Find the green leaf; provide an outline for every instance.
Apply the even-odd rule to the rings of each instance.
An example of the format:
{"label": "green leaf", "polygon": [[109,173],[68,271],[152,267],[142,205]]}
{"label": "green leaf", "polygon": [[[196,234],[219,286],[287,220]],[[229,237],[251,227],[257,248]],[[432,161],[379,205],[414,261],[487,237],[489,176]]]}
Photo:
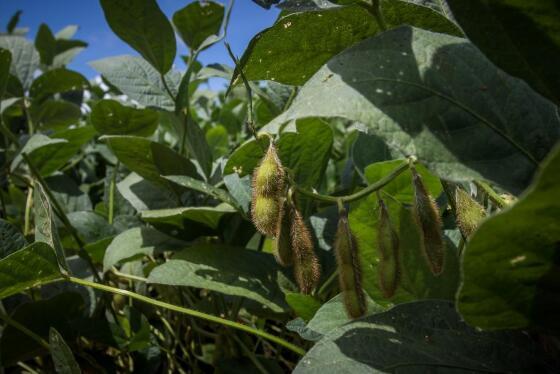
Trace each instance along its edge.
{"label": "green leaf", "polygon": [[49,343],[51,355],[53,360],[56,372],[60,374],[77,374],[81,373],[80,367],[77,363],[71,350],[60,333],[55,328],[51,327],[49,331]]}
{"label": "green leaf", "polygon": [[460,371],[469,372],[553,372],[552,368],[533,353],[538,348],[520,333],[498,334],[478,331],[465,324],[455,310],[454,305],[448,302],[431,300],[400,305],[386,312],[359,319],[335,329],[314,345],[301,360],[293,372],[297,374],[304,373],[349,372],[358,374],[365,373],[383,373],[399,371],[408,372],[418,372],[435,371],[443,373]]}
{"label": "green leaf", "polygon": [[67,26],[60,30],[55,34],[55,38],[58,40],[67,40],[72,38],[78,30],[79,26],[77,25],[67,25]]}
{"label": "green leaf", "polygon": [[19,22],[22,12],[21,10],[17,10],[12,16],[8,22],[6,29],[9,34],[13,33],[16,27]]}
{"label": "green leaf", "polygon": [[[110,57],[94,61],[90,63],[93,68],[101,73],[107,80],[130,98],[145,106],[152,106],[172,111],[175,107],[174,100],[167,91],[157,70],[144,60],[138,57],[124,55],[122,56]],[[173,96],[177,95],[177,91],[181,78],[180,72],[172,70],[165,75],[165,79],[170,89]]]}
{"label": "green leaf", "polygon": [[5,92],[7,87],[10,75],[10,67],[12,58],[9,50],[0,48],[0,99],[3,98]]}
{"label": "green leaf", "polygon": [[224,215],[237,212],[230,204],[222,203],[215,207],[203,207],[197,206],[155,210],[146,210],[141,212],[141,219],[150,223],[163,223],[180,227],[184,226],[183,220],[187,220],[201,223],[213,229],[217,229],[220,221]]}
{"label": "green leaf", "polygon": [[[306,83],[288,110],[269,125],[273,127],[290,120],[307,117],[342,117],[364,124],[369,133],[379,136],[394,150],[406,155],[413,154],[432,171],[448,180],[461,181],[485,179],[516,193],[524,189],[529,183],[538,163],[560,137],[560,122],[553,104],[535,93],[523,82],[503,74],[472,45],[463,39],[405,26],[366,40],[346,50],[331,60]],[[530,134],[526,131],[529,123],[531,128]]]}
{"label": "green leaf", "polygon": [[103,238],[115,235],[117,233],[114,227],[108,223],[106,219],[100,215],[92,211],[81,211],[77,212],[72,212],[67,215],[71,224],[76,230],[81,239],[87,244],[97,241]]}
{"label": "green leaf", "polygon": [[133,172],[117,184],[118,192],[139,212],[151,209],[161,209],[173,207],[176,207],[178,203],[176,195],[172,191],[160,188],[160,186],[149,181],[141,177],[137,174]]}
{"label": "green leaf", "polygon": [[554,0],[544,0],[528,2],[521,0],[470,1],[448,0],[447,2],[455,18],[459,23],[469,39],[494,63],[509,74],[523,79],[533,88],[556,103],[560,103],[560,73],[558,67],[560,63],[560,26],[557,21],[560,17],[560,9]]}
{"label": "green leaf", "polygon": [[330,156],[333,143],[333,134],[328,124],[319,119],[305,119],[296,123],[297,133],[287,132],[282,133],[278,142],[278,153],[283,165],[293,171],[295,176],[295,180],[298,185],[304,187],[310,187],[318,185],[324,174]]}
{"label": "green leaf", "polygon": [[527,328],[537,326],[547,330],[560,331],[560,324],[557,317],[560,306],[560,293],[557,286],[560,282],[558,257],[560,249],[560,231],[558,227],[558,217],[560,217],[560,203],[558,199],[558,192],[560,188],[560,149],[556,148],[543,163],[539,173],[532,185],[515,205],[486,220],[470,239],[462,259],[462,275],[463,283],[457,298],[459,311],[467,323],[486,329],[508,329]]}
{"label": "green leaf", "polygon": [[36,242],[28,246],[7,256],[0,260],[0,299],[2,299],[23,291],[29,288],[61,279],[61,275],[54,250],[48,244],[41,242]]}
{"label": "green leaf", "polygon": [[33,75],[38,68],[40,63],[38,54],[33,44],[24,38],[16,36],[0,36],[0,48],[6,49],[10,51],[12,58],[10,73],[17,77],[25,90],[29,89],[33,80]]}
{"label": "green leaf", "polygon": [[288,305],[292,308],[297,316],[301,318],[305,321],[309,321],[313,317],[317,311],[321,306],[321,302],[314,297],[310,295],[301,294],[301,293],[288,292],[285,296],[286,301]]}
{"label": "green leaf", "polygon": [[140,137],[128,136],[105,136],[104,138],[118,159],[131,170],[135,172],[144,178],[168,189],[175,187],[172,183],[161,177],[161,175],[185,175],[193,177],[197,176],[196,168],[189,160],[184,158],[171,149],[161,144]]}
{"label": "green leaf", "polygon": [[[410,172],[405,172],[396,178],[381,190],[381,195],[389,210],[390,218],[393,225],[399,236],[400,246],[400,258],[401,283],[390,302],[397,303],[420,299],[433,298],[453,299],[458,286],[459,278],[457,253],[452,243],[447,242],[446,255],[446,261],[443,273],[437,277],[432,275],[421,252],[420,239],[417,226],[411,214],[410,206],[413,201],[413,190]],[[357,240],[362,268],[363,287],[372,298],[380,303],[387,304],[379,287],[379,268],[380,254],[377,247],[377,227],[379,220],[379,208],[376,194],[371,194],[366,198],[351,204],[349,218],[352,230]],[[373,183],[384,177],[401,164],[402,160],[374,163],[365,169],[365,178],[368,183]],[[421,176],[428,192],[435,198],[442,192],[442,187],[438,178],[432,175],[421,165],[417,165],[416,169]]]}
{"label": "green leaf", "polygon": [[[16,309],[10,317],[47,341],[49,337],[49,331],[51,327],[57,329],[66,340],[77,339],[76,322],[83,318],[85,311],[84,299],[78,292],[64,292],[50,298],[37,301],[24,303]],[[8,325],[4,330],[0,342],[0,353],[4,366],[14,365],[17,361],[26,360],[31,357],[45,354],[45,348],[33,339],[14,327]]]}
{"label": "green leaf", "polygon": [[241,177],[252,174],[253,170],[257,166],[264,155],[264,153],[268,146],[269,142],[269,137],[261,137],[258,142],[256,140],[252,139],[244,143],[234,151],[228,160],[224,168],[223,174],[226,175],[234,173],[238,174]]}
{"label": "green leaf", "polygon": [[89,87],[89,83],[85,77],[79,73],[62,68],[51,70],[43,74],[32,83],[30,90],[30,95],[33,97],[40,98],[57,93],[61,93],[71,91],[80,91]]}
{"label": "green leaf", "polygon": [[0,259],[1,259],[18,250],[26,246],[27,242],[25,238],[18,228],[7,221],[3,219],[0,219]]}
{"label": "green leaf", "polygon": [[60,165],[56,164],[54,168],[52,166],[53,164],[49,162],[52,156],[57,153],[63,144],[67,143],[67,141],[63,139],[53,139],[41,134],[35,134],[29,139],[20,152],[13,160],[10,167],[12,172],[18,168],[23,161],[22,154],[27,154],[35,167],[40,171],[42,175],[45,175],[56,170]]}
{"label": "green leaf", "polygon": [[43,242],[47,244],[53,249],[60,266],[60,270],[66,273],[68,270],[68,265],[64,249],[61,243],[54,217],[54,212],[50,201],[43,187],[40,183],[36,182],[33,191],[34,220],[35,228],[35,242]]}
{"label": "green leaf", "polygon": [[246,175],[241,179],[237,173],[234,173],[223,176],[223,180],[229,192],[236,202],[235,206],[239,206],[243,211],[243,212],[248,213],[252,198],[251,195],[251,177],[248,175]]}
{"label": "green leaf", "polygon": [[46,178],[45,181],[54,197],[58,201],[64,212],[68,213],[78,211],[83,211],[92,210],[92,203],[87,193],[81,190],[74,180],[65,174],[59,173],[61,174],[55,174]]}
{"label": "green leaf", "polygon": [[205,194],[232,206],[238,206],[237,202],[228,192],[224,190],[202,181],[186,176],[164,176],[162,177],[186,188],[194,190]]}
{"label": "green leaf", "polygon": [[217,159],[223,156],[226,156],[229,152],[229,136],[226,128],[222,125],[218,125],[211,128],[207,131],[205,135],[206,141],[211,151],[213,158]]}
{"label": "green leaf", "polygon": [[151,256],[164,251],[180,249],[186,247],[187,243],[177,239],[168,236],[154,229],[150,228],[139,227],[127,230],[115,237],[107,249],[103,261],[103,268],[105,272],[120,263],[133,260],[145,256]]}
{"label": "green leaf", "polygon": [[56,40],[52,32],[48,26],[43,22],[39,27],[36,35],[35,42],[35,46],[40,56],[41,63],[48,66],[52,64],[54,57],[56,53]]}
{"label": "green leaf", "polygon": [[107,100],[101,100],[93,107],[90,118],[92,124],[99,133],[103,135],[126,135],[149,136],[157,129],[159,117],[158,113],[150,109],[138,109],[122,105],[118,101],[106,99]]}
{"label": "green leaf", "polygon": [[220,246],[208,244],[200,244],[191,247],[177,254],[169,261],[153,269],[148,278],[149,283],[200,288],[207,289],[229,295],[245,297],[263,304],[275,312],[282,312],[287,308],[283,299],[283,295],[276,282],[278,267],[272,255],[240,248]]}
{"label": "green leaf", "polygon": [[31,115],[35,124],[39,127],[46,130],[65,130],[69,125],[76,124],[82,116],[81,110],[79,106],[71,102],[60,100],[53,100],[49,99],[40,103],[34,102],[31,107]]}
{"label": "green leaf", "polygon": [[[342,295],[341,293],[325,303],[319,308],[306,325],[299,325],[297,320],[288,323],[287,328],[300,334],[304,339],[312,341],[318,341],[325,335],[338,328],[352,321],[347,314]],[[367,307],[367,315],[383,312],[386,309],[375,303],[370,297],[366,295]]]}
{"label": "green leaf", "polygon": [[170,70],[176,55],[176,42],[173,28],[155,0],[121,0],[116,2],[111,0],[100,0],[106,19],[113,32],[134,49],[140,53],[159,73],[164,74]]}
{"label": "green leaf", "polygon": [[[375,19],[366,8],[358,5],[343,7],[336,7],[310,12],[294,13],[279,19],[276,24],[255,36],[240,60],[240,65],[248,80],[270,80],[292,85],[302,85],[324,64],[341,51],[366,38],[376,35],[381,31]],[[391,28],[404,24],[409,24],[439,32],[460,35],[458,28],[451,22],[433,10],[403,1],[391,0],[381,0],[386,23]],[[239,82],[239,71],[237,68],[232,80],[234,85]]]}
{"label": "green leaf", "polygon": [[391,151],[382,139],[374,135],[369,135],[363,132],[359,132],[357,137],[352,146],[351,151],[351,156],[354,166],[360,175],[363,177],[367,166],[376,162],[384,161],[398,158],[403,156],[391,152]]}
{"label": "green leaf", "polygon": [[207,1],[203,2],[195,1],[174,13],[172,20],[175,27],[181,38],[190,49],[197,50],[206,39],[210,36],[219,34],[225,12],[222,4],[212,1]]}

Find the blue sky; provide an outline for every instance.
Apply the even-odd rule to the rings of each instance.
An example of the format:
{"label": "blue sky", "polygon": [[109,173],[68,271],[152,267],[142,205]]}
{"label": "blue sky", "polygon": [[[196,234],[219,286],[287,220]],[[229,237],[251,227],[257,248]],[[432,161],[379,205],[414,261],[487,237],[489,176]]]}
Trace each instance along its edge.
{"label": "blue sky", "polygon": [[[34,40],[35,34],[40,24],[44,22],[55,32],[70,24],[76,24],[81,27],[74,38],[86,41],[90,45],[67,67],[80,72],[90,79],[98,75],[87,63],[91,61],[105,57],[126,54],[138,55],[112,32],[105,20],[98,0],[0,0],[0,28],[4,31],[7,23],[14,12],[19,9],[23,10],[18,27],[29,27],[28,37]],[[277,9],[266,10],[256,5],[250,0],[236,0],[232,11],[228,33],[228,40],[235,54],[240,56],[251,39],[256,33],[273,24],[279,12]],[[220,43],[201,53],[199,60],[204,64],[218,62],[233,65],[223,44]],[[166,15],[171,18],[174,12],[193,0],[157,0],[158,4]],[[178,44],[178,56],[187,52],[186,48],[177,36]],[[175,64],[178,69],[183,70],[185,66],[178,57]],[[224,4],[227,0],[218,0]]]}

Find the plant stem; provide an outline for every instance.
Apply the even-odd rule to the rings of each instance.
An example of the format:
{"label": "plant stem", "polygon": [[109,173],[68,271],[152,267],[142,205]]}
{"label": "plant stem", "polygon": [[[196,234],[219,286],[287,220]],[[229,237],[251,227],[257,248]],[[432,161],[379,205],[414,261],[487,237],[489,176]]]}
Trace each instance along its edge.
{"label": "plant stem", "polygon": [[0,317],[6,324],[10,325],[20,331],[34,340],[46,349],[50,349],[49,343],[40,336],[35,333],[29,329],[2,312],[0,312]]}
{"label": "plant stem", "polygon": [[246,325],[208,314],[198,311],[182,307],[157,300],[127,290],[121,289],[98,283],[70,276],[66,278],[69,282],[111,293],[122,295],[149,304],[187,315],[223,325],[247,332],[256,335],[280,345],[302,356],[305,354],[305,350],[283,339],[270,334],[264,331],[256,329]]}
{"label": "plant stem", "polygon": [[114,199],[116,180],[117,174],[120,163],[118,160],[114,168],[109,187],[109,197],[108,218],[108,223],[111,224],[113,223],[114,213]]}
{"label": "plant stem", "polygon": [[33,202],[33,193],[34,187],[33,189],[32,183],[29,187],[28,185],[28,190],[25,209],[24,216],[24,234],[25,236],[30,234],[31,228],[31,222],[30,224],[31,218],[30,219],[31,213],[31,209]]}
{"label": "plant stem", "polygon": [[380,180],[353,194],[344,196],[331,196],[318,194],[311,191],[308,191],[299,187],[295,187],[299,193],[305,196],[328,203],[335,204],[340,200],[343,203],[349,203],[360,199],[382,188],[409,168],[410,161],[406,160],[388,175]]}
{"label": "plant stem", "polygon": [[382,31],[386,31],[387,29],[387,25],[384,18],[381,7],[380,0],[372,0],[370,4],[366,6],[368,10],[374,17],[379,27]]}
{"label": "plant stem", "polygon": [[504,208],[507,204],[486,182],[480,181],[474,181],[475,185],[485,192],[490,199],[491,200],[500,208]]}

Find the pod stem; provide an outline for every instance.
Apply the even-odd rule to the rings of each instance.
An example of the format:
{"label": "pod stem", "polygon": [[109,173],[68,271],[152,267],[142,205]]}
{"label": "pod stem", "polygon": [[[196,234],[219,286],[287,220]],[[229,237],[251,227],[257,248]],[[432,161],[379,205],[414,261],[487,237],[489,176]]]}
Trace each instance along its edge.
{"label": "pod stem", "polygon": [[298,186],[295,187],[300,194],[324,202],[333,204],[345,203],[349,203],[360,199],[374,192],[379,190],[388,184],[405,171],[409,169],[413,165],[416,159],[412,157],[405,161],[386,176],[382,178],[375,183],[371,184],[365,188],[353,194],[342,196],[332,196],[319,194],[302,188]]}

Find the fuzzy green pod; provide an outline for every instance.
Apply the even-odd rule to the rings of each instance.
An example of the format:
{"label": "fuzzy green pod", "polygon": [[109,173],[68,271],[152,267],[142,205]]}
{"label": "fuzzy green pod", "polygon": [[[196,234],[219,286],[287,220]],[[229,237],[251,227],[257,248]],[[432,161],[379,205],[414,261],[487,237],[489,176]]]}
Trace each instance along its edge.
{"label": "fuzzy green pod", "polygon": [[470,237],[477,228],[486,215],[484,208],[465,191],[463,189],[457,188],[455,192],[456,208],[456,214],[457,224],[463,236],[467,238]]}
{"label": "fuzzy green pod", "polygon": [[301,293],[306,294],[310,294],[312,290],[316,287],[319,281],[321,271],[319,261],[314,251],[313,240],[300,212],[295,208],[293,208],[293,218],[290,232],[293,255],[294,274]]}
{"label": "fuzzy green pod", "polygon": [[275,197],[279,195],[283,190],[285,185],[285,173],[275,147],[271,141],[269,147],[265,155],[262,159],[258,167],[254,170],[252,183],[253,193],[260,196]]}
{"label": "fuzzy green pod", "polygon": [[421,248],[430,270],[434,275],[438,275],[443,272],[445,257],[445,251],[442,228],[442,223],[439,210],[433,198],[427,191],[421,177],[414,168],[411,168],[413,179],[414,198],[413,209],[413,217],[419,229],[419,233],[421,238]]}
{"label": "fuzzy green pod", "polygon": [[257,230],[263,234],[272,236],[276,235],[280,207],[278,199],[276,198],[261,196],[253,196],[251,211],[252,215],[252,220]]}
{"label": "fuzzy green pod", "polygon": [[395,293],[400,281],[399,239],[398,235],[391,222],[388,210],[383,200],[379,198],[379,218],[377,228],[377,242],[380,255],[380,262],[378,267],[379,281],[380,288],[384,297],[391,298]]}
{"label": "fuzzy green pod", "polygon": [[345,306],[347,313],[350,318],[358,318],[364,315],[368,311],[362,286],[362,281],[360,260],[358,254],[358,249],[357,242],[349,226],[347,210],[343,208],[339,210],[339,216],[338,225],[335,237],[334,245],[337,261],[340,288],[342,293]]}
{"label": "fuzzy green pod", "polygon": [[275,258],[278,263],[283,266],[288,266],[293,264],[293,252],[291,236],[291,230],[294,217],[292,204],[287,199],[283,199],[280,210],[276,233],[274,253]]}

